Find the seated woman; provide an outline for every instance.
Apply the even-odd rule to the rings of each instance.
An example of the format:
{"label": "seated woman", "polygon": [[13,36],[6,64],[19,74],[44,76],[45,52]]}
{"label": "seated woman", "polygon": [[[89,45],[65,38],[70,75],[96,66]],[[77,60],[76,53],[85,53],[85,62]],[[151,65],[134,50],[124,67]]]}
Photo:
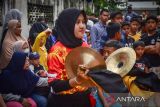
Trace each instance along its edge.
{"label": "seated woman", "polygon": [[10,61],[12,57],[13,53],[13,45],[16,41],[20,40],[25,41],[27,42],[24,37],[21,36],[21,22],[20,22],[17,20],[10,20],[8,24],[8,29],[2,44],[2,48],[0,54],[0,69],[2,69],[6,68]]}
{"label": "seated woman", "polygon": [[[47,103],[46,99],[41,98],[38,94],[37,97],[34,91],[35,87],[37,86],[41,87],[48,86],[48,84],[47,79],[40,78],[32,73],[29,69],[29,60],[26,53],[19,52],[15,52],[13,55],[11,60],[9,64],[5,70],[4,70],[0,76],[0,85],[2,88],[1,87],[0,92],[3,94],[7,94],[11,93],[15,95],[19,95],[18,100],[15,100],[21,103],[23,106],[23,102],[26,101],[33,106],[30,107],[36,107],[32,105],[32,103],[28,102],[31,100],[27,100],[28,98],[31,99],[31,96],[36,102],[37,104],[41,104],[41,105],[37,107],[46,107]],[[37,100],[35,100],[35,98],[39,99]],[[35,103],[34,104],[35,106]]]}
{"label": "seated woman", "polygon": [[4,19],[2,30],[2,36],[0,42],[0,49],[1,51],[3,41],[6,35],[6,33],[8,29],[8,25],[9,21],[14,19],[20,21],[21,23],[22,13],[22,12],[17,9],[9,9],[11,10],[7,12]]}

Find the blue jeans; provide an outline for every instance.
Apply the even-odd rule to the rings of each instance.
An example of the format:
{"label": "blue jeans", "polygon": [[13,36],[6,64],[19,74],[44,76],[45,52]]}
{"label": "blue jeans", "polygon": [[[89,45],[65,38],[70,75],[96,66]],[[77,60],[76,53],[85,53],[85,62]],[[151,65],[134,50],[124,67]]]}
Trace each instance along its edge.
{"label": "blue jeans", "polygon": [[36,94],[32,94],[31,98],[36,102],[37,106],[38,107],[47,107],[47,98],[43,96]]}

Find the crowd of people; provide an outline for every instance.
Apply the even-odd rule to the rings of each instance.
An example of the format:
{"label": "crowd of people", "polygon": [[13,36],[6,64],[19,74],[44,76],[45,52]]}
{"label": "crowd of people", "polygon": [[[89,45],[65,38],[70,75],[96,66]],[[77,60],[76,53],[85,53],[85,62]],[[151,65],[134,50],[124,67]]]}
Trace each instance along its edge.
{"label": "crowd of people", "polygon": [[[111,107],[121,107],[123,106],[111,98],[109,93],[104,92],[104,90],[93,85],[87,87],[83,87],[80,85],[88,81],[88,77],[85,72],[78,70],[77,76],[73,78],[68,78],[67,72],[65,68],[65,60],[68,54],[76,47],[88,47],[93,49],[100,53],[105,61],[108,56],[116,50],[125,47],[130,47],[134,49],[136,53],[136,61],[134,67],[138,68],[142,73],[149,74],[152,72],[159,76],[158,71],[160,71],[160,17],[149,14],[145,11],[140,15],[134,12],[131,6],[129,6],[126,15],[119,11],[110,12],[106,9],[101,10],[97,19],[94,14],[92,15],[86,15],[85,11],[73,8],[65,9],[60,13],[56,21],[55,27],[51,30],[46,23],[44,18],[41,18],[30,27],[29,36],[26,40],[21,33],[22,30],[21,25],[21,18],[23,14],[17,9],[12,9],[6,14],[4,23],[3,24],[2,37],[0,45],[0,107]],[[124,82],[130,79],[130,83],[126,83],[124,86],[130,86],[134,79],[131,75],[123,77]],[[160,98],[157,94],[155,101],[155,105],[159,106],[160,105],[157,99]],[[156,92],[160,92],[160,88],[156,90]],[[134,94],[131,89],[130,93]],[[154,88],[152,92],[155,92]]]}

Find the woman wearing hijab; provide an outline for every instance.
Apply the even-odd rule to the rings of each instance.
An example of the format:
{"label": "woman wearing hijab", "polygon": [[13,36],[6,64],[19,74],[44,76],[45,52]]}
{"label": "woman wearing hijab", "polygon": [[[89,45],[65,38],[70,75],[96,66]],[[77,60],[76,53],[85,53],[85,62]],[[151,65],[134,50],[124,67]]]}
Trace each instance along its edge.
{"label": "woman wearing hijab", "polygon": [[90,91],[86,88],[79,86],[80,84],[85,82],[86,80],[86,76],[82,73],[78,73],[76,78],[68,79],[66,71],[64,67],[65,61],[65,59],[69,52],[73,49],[80,46],[86,47],[88,46],[82,39],[85,32],[86,26],[86,16],[84,12],[77,9],[71,8],[70,9],[66,9],[61,12],[58,18],[57,22],[57,26],[58,40],[55,45],[54,44],[50,50],[48,57],[48,72],[52,74],[57,74],[56,79],[54,78],[50,78],[49,83],[50,81],[53,91],[53,92],[50,97],[48,103],[48,107],[91,107],[90,98],[89,99],[90,93]]}
{"label": "woman wearing hijab", "polygon": [[43,22],[37,22],[33,24],[29,32],[29,39],[28,37],[30,45],[33,46],[34,43],[36,38],[38,35],[40,33],[48,28],[48,26]]}
{"label": "woman wearing hijab", "polygon": [[[41,78],[37,76],[33,73],[30,71],[29,66],[29,58],[26,56],[28,55],[27,53],[19,52],[14,52],[14,53],[10,62],[6,69],[1,73],[0,78],[0,87],[1,85],[0,92],[3,94],[7,94],[9,98],[10,96],[11,98],[9,99],[8,97],[8,101],[10,101],[12,97],[13,102],[14,101],[16,101],[22,104],[23,106],[23,102],[26,102],[27,104],[26,99],[30,105],[29,99],[28,101],[27,99],[32,97],[32,99],[36,102],[38,107],[46,107],[47,103],[47,99],[43,99],[45,98],[40,96],[41,95],[36,94],[35,88],[38,87],[43,87],[48,86],[48,79],[42,78]],[[12,94],[9,96],[10,92]],[[31,107],[33,107],[32,105]],[[15,97],[16,96],[18,97]]]}
{"label": "woman wearing hijab", "polygon": [[24,39],[21,35],[21,23],[17,20],[10,20],[8,24],[8,29],[2,45],[2,48],[0,56],[0,69],[4,69],[9,63],[13,53],[13,46],[14,42],[19,41],[17,40],[21,40],[26,41],[25,38]]}
{"label": "woman wearing hijab", "polygon": [[[31,71],[30,73],[28,69],[27,71],[27,67],[29,66],[29,61],[28,63],[26,59],[27,55],[28,54],[24,53],[15,52],[13,55],[11,60],[8,66],[0,76],[0,87],[1,85],[0,92],[3,94],[7,94],[11,93],[16,95],[20,95],[22,97],[17,98],[19,103],[20,101],[23,106],[23,101],[24,103],[27,99],[27,102],[24,104],[28,103],[27,104],[33,105],[29,101],[28,99],[31,95],[33,90],[37,83],[39,79],[39,77],[35,76]],[[32,107],[34,106],[30,106]]]}
{"label": "woman wearing hijab", "polygon": [[11,9],[10,12],[9,10],[5,16],[5,18],[2,30],[2,34],[1,38],[2,36],[0,43],[0,50],[2,48],[2,44],[4,39],[6,35],[6,33],[8,29],[8,23],[9,21],[14,19],[20,21],[21,22],[22,13],[17,9]]}
{"label": "woman wearing hijab", "polygon": [[29,53],[29,47],[27,42],[22,40],[18,40],[20,41],[16,41],[13,45],[13,52],[22,52]]}

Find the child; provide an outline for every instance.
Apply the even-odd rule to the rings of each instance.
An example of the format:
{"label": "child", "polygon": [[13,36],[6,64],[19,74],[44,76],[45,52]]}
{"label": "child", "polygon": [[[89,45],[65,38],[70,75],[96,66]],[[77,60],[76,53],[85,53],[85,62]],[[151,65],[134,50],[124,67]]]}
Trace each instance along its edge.
{"label": "child", "polygon": [[116,23],[110,22],[107,27],[106,29],[107,33],[107,36],[102,36],[100,40],[100,50],[99,50],[101,54],[104,52],[102,52],[105,45],[106,41],[111,40],[115,40],[120,41],[121,39],[121,35],[120,28],[121,30],[120,24]]}
{"label": "child", "polygon": [[47,75],[46,71],[45,71],[43,66],[41,65],[40,64],[39,59],[40,57],[38,53],[36,52],[32,52],[34,53],[30,53],[29,58],[31,65],[30,64],[30,69],[36,74],[41,77],[47,77]]}
{"label": "child", "polygon": [[35,52],[39,53],[40,57],[39,61],[40,59],[40,64],[46,69],[44,70],[48,70],[47,59],[47,54],[48,56],[47,50],[45,46],[46,42],[46,40],[48,37],[49,35],[50,37],[51,31],[52,33],[51,29],[47,28],[49,29],[44,30],[43,32],[39,33],[35,40],[35,41],[32,47],[32,52]]}
{"label": "child", "polygon": [[120,28],[121,30],[120,25],[121,24],[111,22],[108,24],[108,28],[107,26],[106,30],[108,34],[109,39],[113,40],[117,40],[120,41],[121,39],[121,35]]}
{"label": "child", "polygon": [[133,46],[134,49],[136,53],[136,61],[135,66],[141,69],[145,72],[148,73],[149,62],[144,56],[143,58],[144,53],[145,45],[143,41],[138,41],[134,43]]}
{"label": "child", "polygon": [[125,35],[127,37],[129,33],[130,27],[130,26],[128,22],[123,22],[121,27],[123,32]]}
{"label": "child", "polygon": [[133,39],[135,40],[133,41],[138,41],[141,37],[141,33],[139,31],[140,25],[140,21],[136,18],[132,18],[130,22],[130,33],[129,31],[128,37],[132,38]]}

